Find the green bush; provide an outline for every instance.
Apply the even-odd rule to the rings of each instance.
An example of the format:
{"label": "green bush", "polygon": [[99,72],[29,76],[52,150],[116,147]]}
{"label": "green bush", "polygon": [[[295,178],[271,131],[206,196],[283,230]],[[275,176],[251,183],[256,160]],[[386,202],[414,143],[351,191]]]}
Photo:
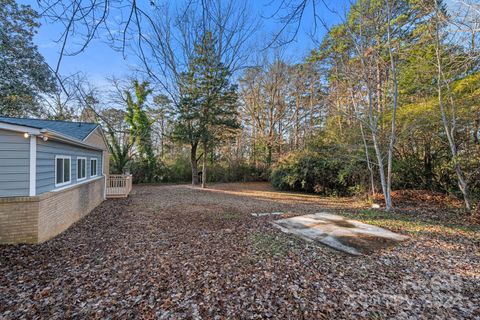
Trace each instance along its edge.
{"label": "green bush", "polygon": [[[442,154],[432,160],[429,166],[427,166],[425,160],[415,156],[401,158],[394,161],[392,187],[394,190],[407,189],[425,189],[439,192],[455,196],[461,199],[462,195],[458,187],[458,182],[453,163],[448,154]],[[469,177],[471,197],[475,201],[480,198],[480,170]],[[463,159],[462,168],[478,167],[479,163],[477,158],[472,156],[471,163],[466,163]]]}
{"label": "green bush", "polygon": [[241,182],[262,181],[266,181],[268,176],[265,173],[265,168],[258,168],[251,164],[244,162],[235,162],[229,163],[224,161],[222,162],[218,162],[209,165],[207,173],[207,178],[208,182]]}
{"label": "green bush", "polygon": [[166,174],[166,168],[161,161],[149,161],[142,159],[136,159],[129,162],[129,169],[133,177],[133,183],[155,183],[162,182]]}
{"label": "green bush", "polygon": [[[132,174],[134,179],[134,183],[186,183],[191,182],[191,166],[189,156],[185,155],[179,155],[172,159],[167,159],[163,161],[158,160],[153,165],[141,160],[132,160],[129,164],[129,169]],[[230,163],[224,160],[217,159],[216,161],[209,161],[207,175],[208,182],[238,182],[267,181],[268,175],[265,168],[258,168],[253,165],[240,161]],[[199,164],[199,171],[203,170],[201,164]]]}
{"label": "green bush", "polygon": [[289,154],[280,160],[272,169],[270,180],[273,186],[281,190],[289,190],[316,193],[327,195],[349,195],[364,192],[365,178],[365,169],[360,162],[354,160],[346,161],[342,155],[343,151],[325,147],[321,150],[316,152],[311,151],[295,152]]}
{"label": "green bush", "polygon": [[180,155],[173,159],[165,161],[166,172],[164,178],[161,182],[172,183],[178,183],[191,182],[191,166],[189,157],[186,155]]}

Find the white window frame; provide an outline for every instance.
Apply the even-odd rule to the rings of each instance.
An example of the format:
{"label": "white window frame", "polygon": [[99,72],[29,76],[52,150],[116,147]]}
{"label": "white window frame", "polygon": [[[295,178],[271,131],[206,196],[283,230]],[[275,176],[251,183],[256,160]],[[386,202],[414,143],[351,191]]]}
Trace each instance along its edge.
{"label": "white window frame", "polygon": [[[98,175],[98,159],[97,157],[93,157],[91,158],[90,159],[90,177],[97,177]],[[95,175],[92,175],[92,160],[95,160]]]}
{"label": "white window frame", "polygon": [[[81,181],[87,179],[87,158],[85,157],[77,157],[77,164],[76,162],[77,170],[77,181]],[[81,178],[79,178],[79,170],[78,161],[80,160],[84,160],[85,162],[85,176]]]}
{"label": "white window frame", "polygon": [[[56,155],[55,158],[55,187],[59,187],[71,184],[72,180],[72,163],[71,156],[60,155]],[[70,163],[69,177],[69,181],[65,181],[61,183],[57,183],[57,159],[63,159],[61,160],[69,159]],[[64,172],[63,170],[62,175]]]}

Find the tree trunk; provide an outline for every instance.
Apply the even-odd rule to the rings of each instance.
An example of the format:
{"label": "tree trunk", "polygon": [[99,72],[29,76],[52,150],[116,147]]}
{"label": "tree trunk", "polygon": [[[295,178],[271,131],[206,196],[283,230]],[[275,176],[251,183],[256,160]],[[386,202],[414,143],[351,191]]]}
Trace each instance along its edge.
{"label": "tree trunk", "polygon": [[374,148],[378,164],[378,168],[382,190],[384,197],[385,201],[386,211],[391,211],[393,208],[390,191],[387,180],[385,174],[385,170],[384,161],[381,149],[379,143],[377,133],[378,135],[378,121],[373,114],[374,106],[370,88],[368,88],[368,94],[367,92],[368,100],[369,112],[368,116],[369,120],[369,124]]}
{"label": "tree trunk", "polygon": [[378,163],[380,179],[383,194],[384,194],[385,201],[386,211],[391,211],[393,208],[391,197],[387,183],[387,180],[385,175],[385,171],[383,159],[381,152],[380,147],[378,143],[377,136],[375,132],[372,132],[372,138],[375,151]]}
{"label": "tree trunk", "polygon": [[295,124],[294,129],[294,136],[293,149],[296,150],[298,149],[299,141],[299,126],[300,128],[299,119],[299,114],[300,104],[299,97],[297,94],[296,99],[296,106],[294,116],[294,120]]}
{"label": "tree trunk", "polygon": [[463,196],[466,210],[471,211],[472,207],[469,195],[469,187],[463,171],[458,162],[458,152],[454,135],[455,129],[454,124],[450,125],[452,123],[451,119],[447,119],[447,112],[443,103],[442,78],[443,80],[443,67],[441,55],[441,43],[439,27],[440,28],[439,14],[440,10],[436,1],[435,2],[436,23],[435,30],[437,74],[437,91],[438,101],[440,109],[442,121],[444,127],[451,153],[454,169],[456,173],[458,186]]}
{"label": "tree trunk", "polygon": [[164,139],[165,135],[164,122],[164,117],[162,114],[161,123],[161,150],[160,155],[161,153],[161,158],[163,161],[164,157]]}
{"label": "tree trunk", "polygon": [[253,163],[256,169],[258,166],[256,154],[256,145],[257,133],[256,122],[257,121],[253,120],[253,132],[252,147],[252,151],[251,149]]}
{"label": "tree trunk", "polygon": [[360,127],[362,139],[364,146],[365,154],[367,165],[368,170],[369,170],[370,175],[371,191],[373,197],[376,194],[375,187],[374,173],[373,168],[370,159],[367,142],[365,136],[362,123],[360,123]]}
{"label": "tree trunk", "polygon": [[203,158],[202,179],[202,188],[206,188],[207,170],[207,154],[208,156],[207,149],[207,145],[208,144],[204,143],[204,153]]}
{"label": "tree trunk", "polygon": [[273,152],[272,147],[273,149],[271,142],[270,144],[270,140],[267,144],[267,158],[266,160],[269,167],[271,166],[273,158]]}
{"label": "tree trunk", "polygon": [[390,0],[386,0],[386,5],[388,13],[388,20],[387,39],[391,69],[393,85],[393,103],[392,108],[391,129],[388,148],[387,161],[387,185],[386,183],[387,192],[390,203],[390,209],[387,204],[387,211],[392,209],[391,196],[392,174],[393,156],[394,148],[396,140],[396,117],[398,102],[398,89],[397,70],[395,58],[393,54],[394,47],[393,49],[391,42],[391,23]]}
{"label": "tree trunk", "polygon": [[195,143],[191,145],[191,158],[190,156],[191,161],[192,179],[192,185],[198,185],[199,181],[198,176],[198,172],[197,155],[196,157],[197,151],[198,143]]}
{"label": "tree trunk", "polygon": [[[367,167],[369,171],[370,175],[371,191],[372,196],[375,196],[376,193],[375,188],[374,172],[372,164],[370,158],[367,141],[366,139],[362,121],[359,121],[361,135],[364,147],[366,161],[367,163]],[[357,104],[352,90],[350,94],[351,99],[355,114],[358,111]]]}
{"label": "tree trunk", "polygon": [[424,170],[425,186],[424,186],[426,189],[433,190],[433,161],[431,151],[431,145],[429,140],[425,145],[424,148]]}
{"label": "tree trunk", "polygon": [[479,143],[479,138],[480,120],[480,112],[477,112],[477,116],[475,121],[474,123],[474,127],[473,136],[474,144],[478,145]]}

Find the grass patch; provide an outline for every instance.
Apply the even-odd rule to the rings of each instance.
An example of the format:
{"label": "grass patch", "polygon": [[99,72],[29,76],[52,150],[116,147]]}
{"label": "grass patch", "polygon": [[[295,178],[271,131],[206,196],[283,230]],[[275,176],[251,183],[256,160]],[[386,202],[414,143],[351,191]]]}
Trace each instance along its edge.
{"label": "grass patch", "polygon": [[215,219],[218,220],[236,220],[242,218],[242,215],[238,213],[225,213],[223,214],[215,215]]}
{"label": "grass patch", "polygon": [[414,216],[409,214],[367,209],[354,212],[342,212],[343,215],[353,219],[359,220],[363,222],[396,231],[400,231],[411,234],[430,234],[435,233],[443,235],[456,235],[460,233],[464,236],[475,238],[479,238],[480,227],[472,225],[462,225],[458,224],[444,223],[423,217]]}
{"label": "grass patch", "polygon": [[254,251],[259,254],[263,255],[272,256],[285,256],[292,247],[288,240],[283,237],[277,235],[262,233],[258,233],[251,236],[251,243]]}

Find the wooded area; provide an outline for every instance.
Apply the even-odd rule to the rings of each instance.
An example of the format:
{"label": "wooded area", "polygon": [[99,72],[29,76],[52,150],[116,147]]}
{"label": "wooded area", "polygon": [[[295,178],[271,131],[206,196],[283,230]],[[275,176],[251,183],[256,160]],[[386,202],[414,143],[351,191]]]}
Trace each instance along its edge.
{"label": "wooded area", "polygon": [[[88,5],[79,1],[40,1],[41,15],[29,7],[16,4],[14,0],[1,0],[0,5],[0,112],[2,116],[37,116],[49,118],[100,122],[108,139],[113,173],[132,172],[135,183],[188,182],[198,185],[201,171],[203,187],[209,182],[270,180],[276,188],[332,195],[359,195],[383,193],[386,211],[393,209],[391,190],[423,189],[455,195],[463,200],[466,211],[474,212],[480,199],[480,98],[479,46],[480,5],[477,1],[361,0],[350,3],[348,13],[330,11],[343,22],[330,27],[314,13],[316,23],[328,30],[313,52],[306,53],[304,61],[290,61],[281,47],[291,40],[282,36],[282,28],[269,44],[255,42],[261,21],[249,17],[246,2],[212,0],[187,2],[179,6],[151,3],[147,11],[133,2],[105,1],[109,9],[92,2]],[[100,34],[111,34],[103,39],[124,54],[133,55],[138,63],[131,77],[110,80],[110,90],[97,88],[84,76],[78,74],[65,76],[60,71],[62,56],[81,53]],[[32,41],[41,19],[61,21],[66,28],[59,41],[62,49],[56,66],[48,66]],[[300,0],[280,9],[278,18],[285,26],[294,27],[308,13],[305,8],[332,10],[319,1]],[[112,16],[119,9],[127,13],[111,33]],[[73,47],[70,37],[81,40],[81,47]]]}

